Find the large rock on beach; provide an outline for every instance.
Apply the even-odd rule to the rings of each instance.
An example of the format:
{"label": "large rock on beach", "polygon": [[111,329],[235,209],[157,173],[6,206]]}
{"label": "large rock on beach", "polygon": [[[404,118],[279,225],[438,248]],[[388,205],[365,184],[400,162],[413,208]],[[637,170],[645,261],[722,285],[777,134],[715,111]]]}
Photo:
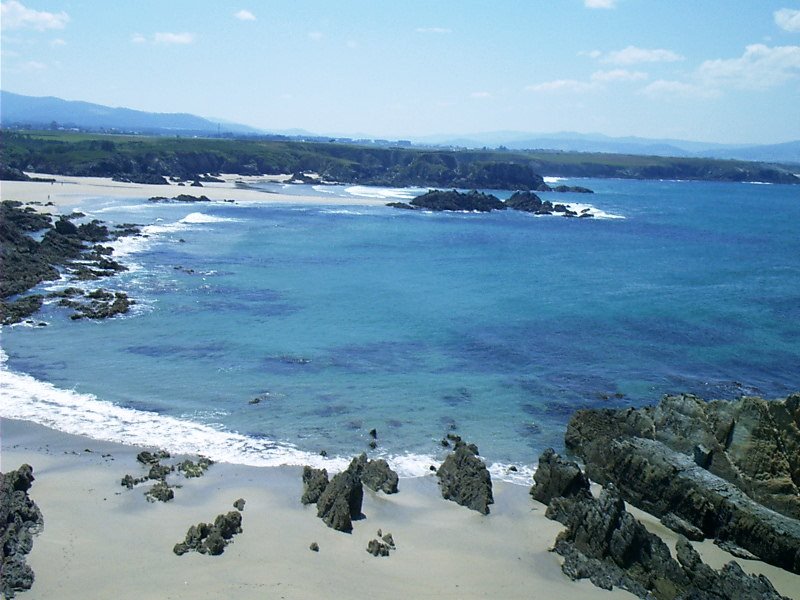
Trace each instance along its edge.
{"label": "large rock on beach", "polygon": [[230,511],[225,514],[221,514],[216,517],[213,524],[203,522],[190,526],[183,542],[179,542],[174,546],[173,551],[176,555],[180,556],[190,551],[195,551],[202,554],[217,555],[222,554],[226,546],[232,542],[233,536],[241,532],[242,514],[238,511]]}
{"label": "large rock on beach", "polygon": [[34,581],[34,573],[30,566],[26,564],[26,555],[31,551],[33,544],[33,535],[40,532],[43,527],[43,517],[36,503],[29,497],[28,492],[34,480],[32,466],[25,464],[16,470],[0,474],[0,550],[0,595],[6,598],[13,598],[17,592],[31,589]]}
{"label": "large rock on beach", "polygon": [[659,406],[640,409],[578,411],[570,421],[565,440],[568,447],[585,460],[587,476],[602,484],[614,483],[625,500],[671,523],[675,516],[701,531],[704,536],[733,543],[769,563],[800,574],[800,521],[796,518],[798,498],[794,470],[799,458],[789,450],[797,445],[797,408],[800,397],[796,394],[784,400],[770,403],[758,398],[743,398],[734,402],[706,402],[688,395],[666,397]]}
{"label": "large rock on beach", "polygon": [[[677,560],[673,559],[667,546],[659,537],[651,533],[625,509],[625,504],[612,484],[602,491],[598,499],[592,496],[585,485],[586,479],[576,464],[562,459],[549,449],[542,454],[537,472],[544,472],[532,490],[540,499],[552,495],[546,516],[559,520],[566,528],[557,537],[554,550],[564,557],[563,572],[572,579],[588,578],[595,585],[604,589],[623,588],[641,598],[664,600],[679,598],[697,600],[737,600],[741,598],[758,598],[777,600],[781,597],[765,577],[746,575],[736,563],[729,563],[718,572],[704,564],[695,550],[684,537],[680,536],[677,546]],[[556,495],[559,488],[564,490],[565,496]]]}
{"label": "large rock on beach", "polygon": [[478,456],[478,448],[473,444],[467,444],[460,440],[456,442],[454,452],[450,453],[436,472],[443,497],[486,515],[490,512],[489,505],[493,503],[492,484],[490,474],[485,464]]}
{"label": "large rock on beach", "polygon": [[352,520],[360,518],[363,498],[363,486],[361,480],[361,473],[363,464],[358,457],[353,459],[348,469],[334,476],[320,496],[317,501],[317,514],[331,528],[348,533],[352,531]]}
{"label": "large rock on beach", "polygon": [[398,486],[399,478],[396,472],[391,469],[387,462],[383,459],[368,460],[364,465],[362,470],[361,479],[364,485],[374,491],[382,491],[387,494],[393,494],[398,492]]}
{"label": "large rock on beach", "polygon": [[304,504],[315,504],[325,490],[329,483],[328,472],[324,469],[315,469],[306,465],[303,469],[302,478],[304,488],[300,501]]}

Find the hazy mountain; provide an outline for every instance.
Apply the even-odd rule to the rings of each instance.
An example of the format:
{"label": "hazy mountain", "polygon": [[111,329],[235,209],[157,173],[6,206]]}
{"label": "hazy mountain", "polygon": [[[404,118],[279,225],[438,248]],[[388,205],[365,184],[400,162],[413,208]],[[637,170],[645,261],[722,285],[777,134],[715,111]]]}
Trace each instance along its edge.
{"label": "hazy mountain", "polygon": [[26,96],[5,91],[0,91],[0,121],[4,127],[14,124],[24,124],[49,127],[52,121],[63,127],[78,127],[84,129],[108,129],[154,133],[210,134],[223,133],[262,133],[258,130],[248,126],[222,121],[214,121],[186,113],[153,113],[125,108],[116,108],[80,101],[69,101],[54,97],[38,97]]}
{"label": "hazy mountain", "polygon": [[769,145],[742,145],[722,144],[670,139],[652,139],[636,137],[613,137],[595,133],[587,134],[568,132],[541,134],[507,131],[499,131],[465,135],[441,135],[429,136],[413,139],[417,143],[474,148],[486,147],[495,148],[501,146],[511,149],[542,149],[564,151],[609,153],[685,157],[725,158],[760,161],[800,163],[800,141]]}

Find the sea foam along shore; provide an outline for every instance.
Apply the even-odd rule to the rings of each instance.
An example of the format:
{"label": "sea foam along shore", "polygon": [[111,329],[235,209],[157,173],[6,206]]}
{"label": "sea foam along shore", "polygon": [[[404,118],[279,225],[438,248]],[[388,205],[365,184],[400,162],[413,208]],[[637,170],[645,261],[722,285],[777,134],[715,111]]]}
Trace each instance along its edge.
{"label": "sea foam along shore", "polygon": [[[562,526],[544,517],[544,506],[531,500],[525,487],[495,482],[493,511],[488,517],[441,499],[434,476],[401,481],[399,495],[365,492],[362,520],[355,521],[353,534],[336,533],[316,517],[314,507],[299,504],[302,487],[299,467],[270,468],[214,464],[203,478],[185,480],[172,502],[148,504],[139,488],[128,490],[118,484],[123,475],[141,468],[134,457],[140,448],[65,434],[23,421],[4,419],[0,424],[3,472],[27,463],[33,465],[36,479],[30,492],[44,514],[45,528],[36,538],[28,561],[37,575],[32,590],[19,598],[194,598],[307,598],[312,597],[373,598],[379,589],[381,598],[502,598],[595,599],[635,598],[622,590],[604,591],[586,581],[572,582],[560,571],[560,556],[548,551]],[[221,556],[173,555],[172,548],[191,525],[232,509],[232,503],[244,497],[243,530]],[[797,598],[799,577],[760,562],[738,560],[747,572],[764,573],[782,594]],[[387,558],[373,558],[365,549],[379,528],[392,533],[398,548]],[[695,545],[707,563],[717,568],[732,558],[709,541]],[[675,535],[643,512],[630,510],[674,549]],[[312,541],[319,543],[319,553],[308,550]]]}

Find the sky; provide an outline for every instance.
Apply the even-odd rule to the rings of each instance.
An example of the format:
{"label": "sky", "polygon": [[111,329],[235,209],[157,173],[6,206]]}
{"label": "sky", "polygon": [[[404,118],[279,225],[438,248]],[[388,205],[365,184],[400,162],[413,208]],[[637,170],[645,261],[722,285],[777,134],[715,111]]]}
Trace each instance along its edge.
{"label": "sky", "polygon": [[729,143],[776,143],[800,139],[800,2],[796,0],[274,0],[138,0],[131,2],[72,0],[2,0],[0,88],[32,96],[51,96],[156,112],[186,112],[276,131],[298,128],[321,134],[396,138],[502,131],[549,133],[565,131]]}

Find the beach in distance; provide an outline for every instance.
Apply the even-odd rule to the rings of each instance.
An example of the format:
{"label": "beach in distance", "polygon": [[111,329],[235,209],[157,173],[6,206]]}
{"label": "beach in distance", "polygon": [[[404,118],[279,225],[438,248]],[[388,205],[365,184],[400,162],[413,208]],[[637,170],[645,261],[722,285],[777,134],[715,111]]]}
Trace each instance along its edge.
{"label": "beach in distance", "polygon": [[[202,478],[187,479],[176,475],[175,499],[166,503],[147,503],[140,485],[130,491],[119,484],[124,474],[140,475],[144,468],[136,460],[137,448],[60,433],[28,422],[5,419],[0,424],[3,472],[27,463],[33,465],[35,480],[29,493],[44,514],[44,529],[36,538],[28,562],[37,574],[34,586],[18,598],[108,598],[133,599],[190,598],[375,598],[479,598],[606,599],[635,597],[621,590],[605,591],[584,580],[573,583],[560,570],[561,557],[549,550],[562,526],[544,517],[545,506],[531,499],[525,486],[495,482],[492,514],[485,516],[442,499],[434,476],[400,480],[399,493],[391,495],[364,490],[363,519],[355,521],[352,534],[333,531],[316,517],[314,505],[304,506],[299,501],[302,492],[301,471],[298,467],[262,468],[225,464],[213,464]],[[219,557],[191,553],[176,557],[171,548],[183,539],[189,526],[230,511],[238,498],[247,500],[242,513],[242,531]],[[778,591],[791,598],[799,598],[799,576],[757,561],[738,560],[746,572],[766,574]],[[372,557],[365,549],[378,530],[392,533],[396,546],[389,557]],[[694,544],[708,564],[717,569],[733,558],[708,541]],[[654,532],[663,537],[674,550],[676,535],[649,516],[629,507]],[[319,544],[318,553],[308,549],[312,542]]]}

